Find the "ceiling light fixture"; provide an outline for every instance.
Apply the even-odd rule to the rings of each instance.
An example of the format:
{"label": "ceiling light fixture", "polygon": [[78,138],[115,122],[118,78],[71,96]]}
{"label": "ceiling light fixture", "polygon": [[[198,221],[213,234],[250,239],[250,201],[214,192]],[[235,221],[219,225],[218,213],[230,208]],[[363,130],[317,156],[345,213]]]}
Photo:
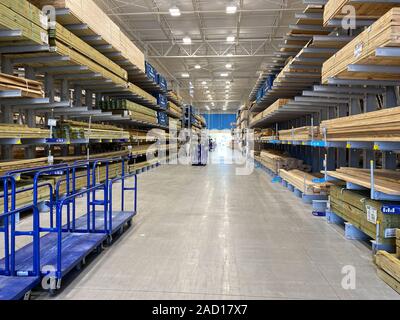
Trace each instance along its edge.
{"label": "ceiling light fixture", "polygon": [[210,107],[207,105],[204,107],[209,111],[210,111]]}
{"label": "ceiling light fixture", "polygon": [[221,73],[221,77],[227,77],[230,75],[227,73]]}
{"label": "ceiling light fixture", "polygon": [[185,78],[189,78],[190,76],[190,74],[188,73],[182,73],[182,77]]}
{"label": "ceiling light fixture", "polygon": [[202,85],[206,85],[207,83],[208,82],[204,81],[203,80]]}
{"label": "ceiling light fixture", "polygon": [[226,39],[227,42],[232,43],[235,41],[235,36],[228,36]]}
{"label": "ceiling light fixture", "polygon": [[188,45],[190,45],[192,42],[191,38],[187,36],[182,39],[183,43],[183,44]]}
{"label": "ceiling light fixture", "polygon": [[229,3],[226,7],[226,13],[229,14],[234,14],[236,13],[238,8],[237,9],[237,4],[233,1]]}
{"label": "ceiling light fixture", "polygon": [[201,69],[201,66],[197,64],[196,66],[195,64],[195,69]]}
{"label": "ceiling light fixture", "polygon": [[170,15],[174,17],[178,17],[181,16],[181,12],[179,8],[175,5],[173,6],[169,9]]}
{"label": "ceiling light fixture", "polygon": [[232,68],[232,64],[231,63],[227,63],[229,64],[225,64],[227,65],[225,66],[227,69],[231,69]]}

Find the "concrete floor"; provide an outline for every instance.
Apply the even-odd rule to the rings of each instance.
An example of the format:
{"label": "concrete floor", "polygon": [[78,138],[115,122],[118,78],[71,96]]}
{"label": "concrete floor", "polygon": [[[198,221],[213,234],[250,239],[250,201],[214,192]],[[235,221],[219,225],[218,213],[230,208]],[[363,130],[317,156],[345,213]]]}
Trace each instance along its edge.
{"label": "concrete floor", "polygon": [[[113,245],[96,258],[80,273],[75,276],[56,299],[310,299],[398,299],[399,295],[378,278],[372,261],[370,248],[359,242],[346,240],[343,235],[343,228],[326,224],[324,218],[312,217],[310,206],[303,203],[286,189],[277,184],[271,184],[269,176],[259,170],[248,176],[235,176],[235,166],[215,164],[205,167],[165,166],[140,176],[139,215],[135,218],[134,226]],[[346,290],[341,287],[342,269],[346,264],[356,267],[356,290]],[[35,298],[44,299],[50,298],[45,292]]]}

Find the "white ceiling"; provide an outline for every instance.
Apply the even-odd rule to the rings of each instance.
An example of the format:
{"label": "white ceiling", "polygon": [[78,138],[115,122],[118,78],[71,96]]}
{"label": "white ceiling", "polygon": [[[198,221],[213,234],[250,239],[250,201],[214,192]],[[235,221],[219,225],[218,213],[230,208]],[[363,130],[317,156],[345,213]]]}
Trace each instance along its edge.
{"label": "white ceiling", "polygon": [[[295,22],[294,15],[306,8],[301,0],[237,0],[238,12],[232,15],[226,14],[226,5],[231,1],[225,0],[95,0],[126,32],[145,53],[147,58],[170,82],[175,90],[179,85],[179,92],[186,100],[203,109],[207,105],[214,111],[221,111],[225,108],[229,111],[236,111],[248,98],[249,94],[265,64],[274,60],[273,53],[278,51],[283,37],[289,30],[289,25]],[[170,17],[169,8],[174,5],[178,6],[182,13],[180,17]],[[181,39],[188,35],[192,40],[192,45],[183,45]],[[207,82],[212,99],[208,98],[202,83]],[[226,36],[235,36],[236,40],[233,44],[227,43]],[[228,100],[226,98],[226,81],[231,81]],[[194,97],[190,98],[189,92],[190,82],[194,85]],[[182,73],[190,73],[190,78],[186,79],[182,77]],[[226,68],[227,62],[232,64],[231,71]],[[221,73],[229,73],[227,78],[221,77]],[[200,71],[194,68],[197,64],[201,66]],[[210,103],[214,101],[215,107]]]}

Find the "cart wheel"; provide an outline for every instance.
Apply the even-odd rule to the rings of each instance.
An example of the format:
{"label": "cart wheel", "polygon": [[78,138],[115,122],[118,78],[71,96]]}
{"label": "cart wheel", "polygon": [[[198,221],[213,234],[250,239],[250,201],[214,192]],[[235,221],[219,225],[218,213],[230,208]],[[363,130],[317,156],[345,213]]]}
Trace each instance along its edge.
{"label": "cart wheel", "polygon": [[106,242],[107,240],[107,245],[111,246],[110,245],[112,244],[113,240],[112,236],[110,235],[108,236]]}
{"label": "cart wheel", "polygon": [[100,254],[101,253],[103,248],[102,249],[102,245],[98,245],[100,246],[97,246],[96,251],[97,254]]}
{"label": "cart wheel", "polygon": [[132,226],[132,219],[128,220],[127,224],[128,228]]}
{"label": "cart wheel", "polygon": [[31,291],[27,291],[29,292],[26,292],[23,299],[24,301],[28,301],[31,300]]}
{"label": "cart wheel", "polygon": [[123,234],[124,230],[124,229],[125,228],[121,227],[118,232],[119,235],[121,236]]}
{"label": "cart wheel", "polygon": [[83,266],[83,263],[81,262],[80,261],[76,267],[76,271],[81,271]]}

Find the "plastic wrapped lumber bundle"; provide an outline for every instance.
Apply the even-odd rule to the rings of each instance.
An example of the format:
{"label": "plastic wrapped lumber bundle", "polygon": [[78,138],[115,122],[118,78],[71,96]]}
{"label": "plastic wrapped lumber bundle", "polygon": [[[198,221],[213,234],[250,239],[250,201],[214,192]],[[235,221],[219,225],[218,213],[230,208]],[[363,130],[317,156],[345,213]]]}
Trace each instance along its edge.
{"label": "plastic wrapped lumber bundle", "polygon": [[154,110],[133,102],[128,100],[107,100],[109,101],[104,101],[100,103],[100,108],[103,110],[110,111],[114,114],[119,114],[126,117],[128,116],[133,120],[143,121],[152,123],[157,124],[157,112]]}
{"label": "plastic wrapped lumber bundle", "polygon": [[303,161],[295,158],[289,157],[279,152],[272,150],[262,150],[260,154],[261,162],[269,169],[278,175],[280,169],[290,170],[295,169],[309,169],[304,165]]}
{"label": "plastic wrapped lumber bundle", "polygon": [[321,175],[317,174],[312,174],[299,170],[288,170],[280,169],[279,175],[286,181],[292,185],[303,193],[307,195],[326,194],[329,192],[329,184],[325,183],[321,184],[313,182],[313,179],[321,178]]}

